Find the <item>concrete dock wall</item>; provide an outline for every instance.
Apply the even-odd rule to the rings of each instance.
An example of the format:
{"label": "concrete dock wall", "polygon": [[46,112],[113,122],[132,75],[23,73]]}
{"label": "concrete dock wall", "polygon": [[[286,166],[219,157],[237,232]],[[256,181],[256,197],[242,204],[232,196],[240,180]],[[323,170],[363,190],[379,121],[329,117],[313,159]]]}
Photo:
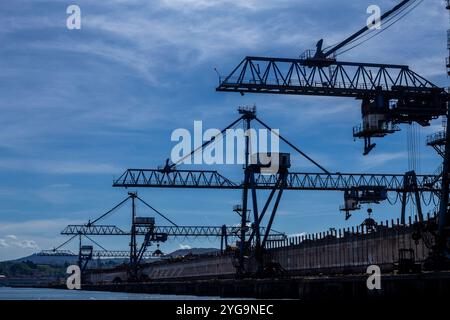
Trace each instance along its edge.
{"label": "concrete dock wall", "polygon": [[219,275],[234,275],[236,271],[233,265],[233,255],[219,255],[217,256],[206,256],[201,259],[197,259],[160,263],[155,263],[147,265],[141,272],[146,275],[151,279],[176,279],[192,277],[206,277],[204,278],[216,277]]}
{"label": "concrete dock wall", "polygon": [[128,275],[126,271],[125,270],[121,271],[105,270],[98,270],[94,271],[91,271],[86,274],[86,281],[92,283],[104,283],[123,282],[127,281],[128,277]]}
{"label": "concrete dock wall", "polygon": [[[407,225],[401,225],[392,221],[390,226],[387,222],[378,226],[376,230],[359,226],[357,227],[289,238],[285,242],[270,242],[263,259],[267,262],[273,261],[278,263],[292,276],[327,274],[356,273],[364,273],[368,265],[376,264],[385,272],[392,271],[399,258],[399,249],[412,249],[414,253],[416,262],[423,262],[430,252],[422,240],[416,242],[412,238],[414,227],[411,222]],[[139,272],[142,277],[153,280],[169,280],[210,279],[215,278],[219,279],[234,278],[236,271],[235,266],[236,258],[233,253],[202,256],[194,256],[181,259],[172,259],[160,261],[144,265]],[[121,272],[104,270],[90,272],[90,283],[110,283],[116,279],[126,280],[127,276],[123,269]],[[249,258],[248,265],[255,267],[256,263],[253,258]]]}
{"label": "concrete dock wall", "polygon": [[266,261],[276,261],[286,270],[302,273],[317,272],[333,270],[337,272],[357,270],[372,264],[376,264],[386,270],[392,269],[394,263],[399,262],[399,249],[413,249],[416,262],[423,262],[430,252],[422,240],[414,241],[411,236],[414,231],[413,225],[402,226],[392,223],[391,226],[382,226],[375,231],[370,231],[364,228],[356,228],[292,238],[282,243],[271,243],[265,257]]}

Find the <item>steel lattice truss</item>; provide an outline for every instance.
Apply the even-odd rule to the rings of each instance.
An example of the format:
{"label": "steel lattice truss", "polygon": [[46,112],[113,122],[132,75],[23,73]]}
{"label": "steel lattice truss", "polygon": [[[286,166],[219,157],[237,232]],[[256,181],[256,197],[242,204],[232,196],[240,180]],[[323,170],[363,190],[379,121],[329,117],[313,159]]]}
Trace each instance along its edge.
{"label": "steel lattice truss", "polygon": [[[397,192],[404,192],[404,175],[398,174],[347,174],[343,173],[329,174],[325,174],[319,173],[315,174],[307,173],[289,173],[287,179],[287,185],[285,189],[290,190],[305,190],[344,191],[351,188],[366,187],[386,187],[386,191]],[[417,178],[418,187],[420,192],[435,191],[439,191],[438,185],[431,185],[431,181],[435,181],[436,176],[428,175],[418,175]],[[264,175],[260,174],[255,181],[259,187],[273,187],[277,181],[278,175]]]}
{"label": "steel lattice truss", "polygon": [[[112,235],[129,235],[132,233],[124,231],[118,227],[113,225],[89,225],[91,226],[85,225],[69,225],[60,233],[63,235],[74,235],[78,234],[83,235],[107,235],[105,234]],[[141,233],[144,234],[146,233]]]}
{"label": "steel lattice truss", "polygon": [[129,169],[114,182],[114,186],[149,185],[168,186],[166,187],[175,186],[189,188],[209,188],[213,187],[220,188],[236,188],[236,184],[221,175],[216,171],[186,170],[178,170],[170,171],[146,169]]}
{"label": "steel lattice truss", "polygon": [[[179,171],[164,172],[160,170],[142,169],[128,169],[120,178],[114,181],[113,186],[118,187],[143,187],[166,188],[200,188],[223,189],[242,189],[244,185],[234,183],[220,175],[214,171],[191,171],[187,170]],[[283,189],[290,190],[307,190],[344,191],[356,187],[378,187],[382,186],[386,187],[387,191],[398,192],[404,192],[404,175],[398,174],[355,174],[337,173],[333,174],[317,173],[289,173],[287,179],[287,184]],[[432,192],[439,191],[439,183],[436,183],[437,177],[433,175],[417,175],[418,190],[422,192]],[[258,174],[256,177],[256,189],[272,189],[276,183],[278,175],[268,175]],[[220,176],[222,179],[215,179]]]}
{"label": "steel lattice truss", "polygon": [[269,93],[351,97],[359,98],[370,97],[381,91],[389,98],[394,99],[405,93],[409,95],[426,96],[436,92],[446,94],[443,90],[410,69],[404,65],[393,65],[346,62],[331,62],[324,65],[315,65],[305,59],[270,58],[264,57],[245,57],[237,67],[225,78],[221,78],[217,91],[249,93]]}
{"label": "steel lattice truss", "polygon": [[[123,250],[94,250],[91,255],[95,258],[99,257],[102,258],[129,258],[131,252]],[[39,256],[73,256],[75,257],[79,255],[69,250],[43,250],[36,254]],[[143,255],[144,258],[149,258],[153,257],[153,252],[149,252],[145,251]]]}
{"label": "steel lattice truss", "polygon": [[[156,226],[152,229],[154,234],[166,234],[170,237],[219,237],[223,236],[223,227],[219,226]],[[89,236],[120,235],[124,235],[126,236],[132,234],[128,231],[124,231],[118,227],[113,225],[69,225],[60,233],[63,235],[76,235],[80,234]],[[226,227],[225,230],[227,238],[239,237],[240,227]],[[286,239],[286,235],[282,233],[276,233],[274,230],[270,237],[271,241],[281,241]],[[136,235],[145,235],[149,232],[148,228],[141,226],[136,226]],[[260,228],[261,232],[265,232],[265,228]]]}
{"label": "steel lattice truss", "polygon": [[78,256],[78,255],[69,250],[42,250],[35,255],[40,256]]}
{"label": "steel lattice truss", "polygon": [[[129,258],[130,254],[130,251],[120,250],[110,250],[106,251],[100,250],[96,251],[94,250],[92,255],[94,259],[98,257],[103,258]],[[153,252],[149,251],[145,251],[143,254],[143,258],[149,258],[153,257]]]}

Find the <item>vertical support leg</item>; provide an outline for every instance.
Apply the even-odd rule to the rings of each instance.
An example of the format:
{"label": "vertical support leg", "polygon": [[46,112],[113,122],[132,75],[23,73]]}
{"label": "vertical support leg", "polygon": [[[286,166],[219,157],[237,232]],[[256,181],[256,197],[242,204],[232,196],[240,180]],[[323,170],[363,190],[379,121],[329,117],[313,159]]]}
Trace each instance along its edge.
{"label": "vertical support leg", "polygon": [[239,268],[238,272],[243,274],[244,270],[244,256],[246,249],[246,233],[247,225],[248,191],[248,170],[246,170],[245,173],[245,177],[243,191],[242,209],[241,216],[241,222],[240,239],[239,262]]}
{"label": "vertical support leg", "polygon": [[[438,235],[439,233],[438,245],[439,255],[445,255],[447,250],[447,243],[449,235],[450,220],[449,215],[448,206],[449,208],[449,181],[450,183],[449,175],[450,163],[449,165],[450,157],[450,123],[448,123],[446,127],[446,137],[444,157],[443,162],[442,185],[439,214],[438,220]],[[450,115],[448,109],[447,111],[447,119]],[[449,108],[450,103],[448,103],[446,108]]]}
{"label": "vertical support leg", "polygon": [[79,248],[78,261],[78,265],[81,271],[82,267],[82,254],[81,250],[82,244],[82,235],[80,232],[79,237]]}
{"label": "vertical support leg", "polygon": [[268,238],[275,215],[278,208],[278,206],[286,184],[287,172],[283,173],[282,180],[278,194],[273,207],[272,211],[266,230],[262,244],[262,248],[264,249]]}
{"label": "vertical support leg", "polygon": [[132,278],[133,277],[137,276],[137,253],[136,232],[135,220],[136,214],[136,207],[135,202],[136,194],[130,194],[132,201],[132,217],[131,215],[132,221],[131,229],[130,250],[130,266],[132,274]]}
{"label": "vertical support leg", "polygon": [[250,142],[249,131],[251,127],[251,117],[247,117],[245,120],[246,131],[245,142],[245,157],[244,178],[242,206],[241,221],[240,243],[239,258],[239,264],[238,273],[245,273],[244,259],[244,255],[246,250],[246,237],[247,221],[248,199],[249,177]]}
{"label": "vertical support leg", "polygon": [[[274,189],[273,187],[268,198],[263,208],[259,217],[258,225],[261,226],[262,221],[272,200],[275,193],[278,189],[281,182],[281,178],[279,178],[276,183]],[[253,238],[255,235],[255,230],[252,230],[252,232],[249,238],[248,242],[251,242]]]}
{"label": "vertical support leg", "polygon": [[408,173],[406,173],[405,172],[403,184],[404,182],[402,197],[401,204],[402,202],[401,215],[401,225],[403,225],[403,227],[406,223],[405,216],[407,200],[407,193],[408,177]]}
{"label": "vertical support leg", "polygon": [[226,231],[226,226],[224,225],[225,232],[224,239],[225,250],[227,250],[228,246],[228,235]]}
{"label": "vertical support leg", "polygon": [[[257,272],[261,271],[263,266],[262,265],[262,260],[261,243],[260,232],[259,217],[257,199],[255,184],[254,177],[254,172],[251,172],[250,177],[250,185],[252,196],[252,200],[253,220],[254,220],[253,224],[253,228],[255,236],[255,254],[257,266]],[[248,243],[248,246],[251,246],[251,243]]]}
{"label": "vertical support leg", "polygon": [[228,240],[227,229],[226,225],[222,225],[221,238],[221,251],[222,253],[225,252],[228,246]]}
{"label": "vertical support leg", "polygon": [[421,201],[420,192],[416,189],[414,193],[415,193],[416,204],[418,215],[418,220],[421,224],[424,221],[423,216],[422,208],[421,203]]}

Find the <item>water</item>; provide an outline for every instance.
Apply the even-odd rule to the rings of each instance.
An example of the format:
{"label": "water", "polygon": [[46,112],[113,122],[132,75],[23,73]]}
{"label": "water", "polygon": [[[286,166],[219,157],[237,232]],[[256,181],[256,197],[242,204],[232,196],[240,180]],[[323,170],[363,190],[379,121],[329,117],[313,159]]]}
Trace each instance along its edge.
{"label": "water", "polygon": [[222,298],[218,297],[208,297],[173,295],[145,294],[124,293],[114,292],[87,291],[79,290],[48,289],[44,288],[20,288],[0,287],[0,300],[213,300],[218,300]]}

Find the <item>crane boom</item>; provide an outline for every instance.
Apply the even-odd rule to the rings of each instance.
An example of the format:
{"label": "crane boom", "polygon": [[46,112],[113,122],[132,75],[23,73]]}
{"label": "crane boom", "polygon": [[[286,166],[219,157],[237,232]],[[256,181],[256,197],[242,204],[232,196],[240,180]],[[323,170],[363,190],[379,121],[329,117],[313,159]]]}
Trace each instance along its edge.
{"label": "crane boom", "polygon": [[[242,189],[243,185],[232,181],[220,175],[215,171],[183,170],[177,170],[169,172],[156,169],[127,169],[118,179],[113,182],[113,187],[142,187],[165,188],[186,188],[209,189]],[[345,191],[355,187],[377,187],[382,186],[386,187],[387,191],[398,192],[404,192],[404,174],[365,174],[343,173],[325,174],[327,173],[288,173],[285,188],[287,190],[311,190],[334,191]],[[434,192],[439,190],[438,180],[436,176],[432,175],[417,175],[419,192]],[[264,189],[268,190],[274,187],[278,178],[278,174],[256,174],[255,185],[255,189]],[[222,177],[226,180],[218,179],[214,179],[218,176]],[[222,183],[226,181],[229,183]]]}
{"label": "crane boom", "polygon": [[[347,38],[340,43],[334,46],[326,52],[321,54],[326,58],[331,56],[339,50],[369,30],[371,26],[367,25],[366,26],[356,32],[352,35]],[[411,0],[404,0],[390,10],[384,13],[380,18],[380,22],[384,21],[384,20],[400,10],[400,9],[404,8],[407,4],[411,2]]]}
{"label": "crane boom", "polygon": [[[219,77],[219,85],[215,91],[246,93],[257,93],[346,97],[352,97],[361,101],[362,124],[354,127],[353,132],[353,138],[364,139],[364,155],[368,154],[375,146],[370,139],[383,137],[399,130],[397,124],[416,122],[422,126],[429,126],[431,121],[447,114],[447,105],[450,96],[445,89],[438,87],[404,65],[346,62],[336,61],[333,55],[339,50],[366,32],[370,27],[366,26],[324,53],[322,49],[323,40],[318,41],[316,52],[313,56],[309,50],[299,59],[293,59],[266,57],[246,57],[240,63],[227,77]],[[381,16],[382,21],[397,13],[416,0],[404,0]]]}
{"label": "crane boom", "polygon": [[[156,235],[161,235],[163,234],[169,237],[219,237],[226,236],[230,238],[235,237],[239,237],[239,232],[241,231],[241,227],[236,227],[232,226],[228,227],[218,226],[155,226],[153,232]],[[69,225],[60,233],[63,235],[80,235],[78,234],[96,236],[128,236],[132,233],[125,231],[114,225]],[[288,237],[284,233],[272,232],[270,235],[271,240],[284,240]],[[148,229],[141,226],[136,226],[136,235],[145,235],[148,233]],[[261,227],[261,232],[264,232],[267,228]],[[163,242],[165,241],[152,240],[156,242]]]}

